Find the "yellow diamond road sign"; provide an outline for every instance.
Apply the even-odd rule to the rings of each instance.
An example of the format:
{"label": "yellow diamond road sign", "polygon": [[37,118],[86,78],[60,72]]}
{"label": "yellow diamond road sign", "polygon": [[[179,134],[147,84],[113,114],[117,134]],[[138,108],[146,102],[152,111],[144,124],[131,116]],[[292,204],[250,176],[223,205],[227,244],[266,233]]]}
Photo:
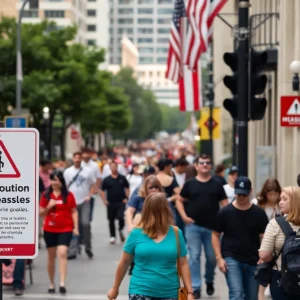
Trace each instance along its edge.
{"label": "yellow diamond road sign", "polygon": [[[203,107],[201,110],[201,116],[198,122],[198,125],[200,130],[200,134],[201,140],[208,140],[210,139],[209,130],[210,112],[210,108],[208,107]],[[221,134],[221,111],[220,107],[214,107],[212,116],[213,122],[213,139],[219,139]]]}

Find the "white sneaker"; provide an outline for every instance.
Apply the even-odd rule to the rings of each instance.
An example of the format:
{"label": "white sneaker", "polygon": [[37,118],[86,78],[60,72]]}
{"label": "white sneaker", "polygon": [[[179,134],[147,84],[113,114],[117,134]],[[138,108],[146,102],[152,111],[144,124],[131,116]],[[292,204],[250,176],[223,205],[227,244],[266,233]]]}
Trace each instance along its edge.
{"label": "white sneaker", "polygon": [[116,237],[111,237],[109,242],[111,243],[109,244],[115,244],[116,239],[114,238]]}

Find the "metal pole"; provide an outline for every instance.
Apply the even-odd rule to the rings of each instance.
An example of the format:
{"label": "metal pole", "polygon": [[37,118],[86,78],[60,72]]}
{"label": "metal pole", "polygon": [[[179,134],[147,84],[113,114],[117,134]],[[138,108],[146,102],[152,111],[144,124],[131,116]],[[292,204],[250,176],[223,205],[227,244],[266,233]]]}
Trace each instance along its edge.
{"label": "metal pole", "polygon": [[214,85],[213,66],[213,41],[212,39],[210,48],[211,50],[210,60],[209,69],[209,83],[210,87],[209,92],[209,109],[210,113],[209,122],[209,137],[210,135],[209,144],[209,154],[211,157],[213,162],[213,122],[214,122],[213,118],[214,98]]}
{"label": "metal pole", "polygon": [[3,280],[3,272],[2,259],[0,259],[0,300],[3,300],[3,282],[2,284]]}
{"label": "metal pole", "polygon": [[[237,122],[235,119],[231,119],[233,120],[232,127],[232,165],[238,166],[237,150],[238,146],[237,140]],[[234,35],[234,41],[233,46],[234,52],[237,50],[238,46],[238,41],[235,34]],[[237,25],[233,27],[233,30],[235,30],[237,26]]]}
{"label": "metal pole", "polygon": [[239,175],[248,176],[248,82],[249,38],[249,31],[248,27],[249,19],[249,0],[239,0],[239,18],[238,39],[239,43],[238,50],[238,88],[237,129],[239,141],[238,148],[238,159]]}
{"label": "metal pole", "polygon": [[21,37],[21,25],[23,13],[25,6],[29,1],[30,0],[25,0],[19,12],[19,14],[17,28],[16,55],[16,108],[17,114],[21,114],[22,104],[22,57],[21,48],[22,44]]}

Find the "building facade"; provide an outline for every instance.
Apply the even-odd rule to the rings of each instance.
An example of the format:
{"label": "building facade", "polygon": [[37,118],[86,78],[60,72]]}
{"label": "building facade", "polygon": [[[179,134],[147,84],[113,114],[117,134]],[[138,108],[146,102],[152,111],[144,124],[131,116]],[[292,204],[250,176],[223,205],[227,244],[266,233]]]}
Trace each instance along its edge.
{"label": "building facade", "polygon": [[[87,42],[87,25],[86,20],[87,4],[87,0],[39,0],[39,9],[29,9],[29,5],[26,6],[23,16],[23,22],[32,23],[37,23],[44,19],[48,19],[56,22],[57,26],[60,27],[71,26],[75,24],[78,28],[78,32],[76,38],[76,42],[84,44],[88,43]],[[17,17],[19,11],[22,5],[23,0],[4,0],[4,6],[1,5],[0,12],[3,11],[3,15]]]}
{"label": "building facade", "polygon": [[[282,186],[293,185],[297,184],[296,178],[300,171],[299,165],[300,161],[300,131],[298,127],[290,128],[280,126],[280,97],[286,95],[296,95],[292,90],[292,79],[293,75],[289,68],[290,63],[295,60],[300,60],[300,30],[297,19],[300,12],[300,2],[296,0],[287,1],[283,0],[251,0],[251,7],[252,22],[258,24],[267,17],[267,21],[252,32],[251,45],[256,50],[277,49],[278,53],[277,68],[267,73],[268,79],[267,86],[264,94],[268,104],[263,121],[249,122],[249,145],[248,149],[249,155],[248,161],[249,169],[249,175],[255,186],[255,191],[259,190],[263,181],[270,176],[276,177]],[[215,78],[231,73],[222,58],[224,52],[233,50],[233,46],[231,31],[218,18],[215,22],[214,41],[219,44],[214,49],[215,68],[214,72]],[[216,89],[216,98],[221,106],[229,92],[221,82]],[[233,25],[238,23],[233,13],[237,13],[237,1],[229,1],[222,12],[232,14]],[[232,121],[227,111],[223,109],[223,117],[224,131],[226,126],[231,130]],[[224,144],[221,140],[220,145],[221,152],[215,142],[216,157],[221,158],[224,153]],[[221,33],[223,38],[219,39]]]}
{"label": "building facade", "polygon": [[109,59],[109,4],[108,0],[87,0],[87,11],[86,15],[87,29],[86,36],[88,45],[94,45],[101,48],[105,49],[106,53],[106,62],[100,67],[107,68]]}
{"label": "building facade", "polygon": [[109,30],[110,34],[110,64],[121,64],[121,41],[123,34],[126,34],[131,41],[138,47],[140,64],[166,64],[166,60],[168,51],[170,24],[173,11],[173,0],[110,0],[110,26]]}

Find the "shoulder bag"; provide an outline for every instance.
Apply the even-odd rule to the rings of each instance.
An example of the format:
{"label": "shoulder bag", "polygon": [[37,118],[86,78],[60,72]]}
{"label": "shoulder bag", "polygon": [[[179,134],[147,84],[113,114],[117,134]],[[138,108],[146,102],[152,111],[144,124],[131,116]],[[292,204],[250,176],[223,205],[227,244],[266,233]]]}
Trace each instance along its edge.
{"label": "shoulder bag", "polygon": [[177,248],[177,271],[179,280],[178,299],[179,300],[187,300],[188,296],[188,292],[186,287],[184,286],[184,282],[183,282],[181,270],[179,261],[180,255],[180,245],[178,231],[178,227],[174,226],[173,225],[174,232],[175,232]]}

